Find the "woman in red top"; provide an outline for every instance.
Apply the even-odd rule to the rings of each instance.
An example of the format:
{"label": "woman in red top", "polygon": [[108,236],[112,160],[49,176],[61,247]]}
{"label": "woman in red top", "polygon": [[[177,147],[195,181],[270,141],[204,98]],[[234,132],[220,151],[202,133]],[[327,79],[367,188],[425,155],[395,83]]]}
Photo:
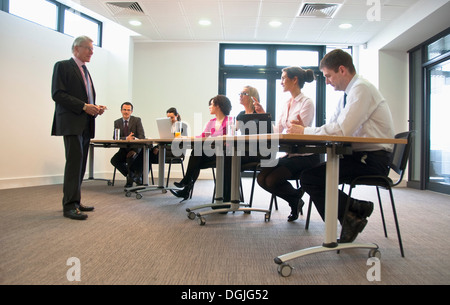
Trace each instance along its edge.
{"label": "woman in red top", "polygon": [[[178,191],[170,190],[171,193],[177,197],[184,198],[184,200],[188,199],[191,190],[200,173],[200,170],[204,168],[215,167],[216,156],[207,156],[202,150],[201,154],[197,153],[193,150],[189,159],[187,170],[184,178],[179,182],[175,182],[174,185],[183,189]],[[217,95],[209,101],[209,108],[210,114],[216,116],[208,122],[201,136],[202,137],[206,137],[210,136],[212,137],[226,135],[228,116],[232,107],[230,100],[225,95]]]}

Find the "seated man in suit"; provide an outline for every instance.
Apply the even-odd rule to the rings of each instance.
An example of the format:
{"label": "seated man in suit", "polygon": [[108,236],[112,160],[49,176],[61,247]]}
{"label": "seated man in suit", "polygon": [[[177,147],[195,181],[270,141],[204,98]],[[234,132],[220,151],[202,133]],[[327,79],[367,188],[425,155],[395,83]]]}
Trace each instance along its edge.
{"label": "seated man in suit", "polygon": [[[120,148],[118,152],[111,158],[111,164],[121,172],[127,179],[125,187],[131,187],[133,184],[133,180],[138,185],[142,184],[143,156],[142,149],[138,148]],[[125,139],[129,140],[137,138],[138,139],[144,139],[145,137],[144,129],[140,118],[131,115],[133,112],[133,105],[128,102],[124,102],[121,107],[122,118],[118,119],[114,121],[114,129],[120,129],[120,139]]]}

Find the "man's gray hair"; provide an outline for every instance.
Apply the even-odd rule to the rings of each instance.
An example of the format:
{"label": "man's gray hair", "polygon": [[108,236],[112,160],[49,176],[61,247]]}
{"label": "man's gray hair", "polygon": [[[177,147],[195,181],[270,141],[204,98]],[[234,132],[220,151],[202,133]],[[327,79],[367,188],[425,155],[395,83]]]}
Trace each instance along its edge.
{"label": "man's gray hair", "polygon": [[80,45],[84,42],[93,42],[93,41],[90,37],[86,36],[80,36],[76,38],[75,39],[72,45],[72,52],[73,52],[76,46],[82,46]]}

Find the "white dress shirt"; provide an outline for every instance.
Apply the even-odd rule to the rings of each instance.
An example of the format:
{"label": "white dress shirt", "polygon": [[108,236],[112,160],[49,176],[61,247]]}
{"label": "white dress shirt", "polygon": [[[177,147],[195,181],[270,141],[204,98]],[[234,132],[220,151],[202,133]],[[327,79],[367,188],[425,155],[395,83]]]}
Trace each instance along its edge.
{"label": "white dress shirt", "polygon": [[[275,129],[275,133],[281,133],[286,130],[291,126],[291,121],[298,121],[300,117],[305,127],[306,126],[311,126],[314,119],[315,112],[314,107],[313,101],[302,93],[294,98],[289,99],[285,104],[283,108]],[[291,104],[289,108],[290,102]]]}
{"label": "white dress shirt", "polygon": [[[394,138],[394,132],[392,116],[387,102],[378,90],[371,83],[357,75],[356,74],[345,90],[347,97],[347,102],[345,108],[343,104],[343,98],[341,98],[334,115],[328,123],[320,127],[308,127],[304,129],[304,134],[330,135],[362,137],[387,138]],[[352,146],[354,151],[368,151],[385,150],[391,152],[393,148],[393,144],[354,143]]]}

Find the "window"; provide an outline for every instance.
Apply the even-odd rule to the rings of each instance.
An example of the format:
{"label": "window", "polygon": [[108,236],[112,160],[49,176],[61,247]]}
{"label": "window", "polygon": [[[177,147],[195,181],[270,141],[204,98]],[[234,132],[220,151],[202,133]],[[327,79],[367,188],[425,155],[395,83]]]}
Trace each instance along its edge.
{"label": "window", "polygon": [[266,50],[251,50],[237,49],[239,50],[233,49],[226,49],[225,52],[225,65],[229,65],[252,66],[266,66],[266,60],[267,54]]}
{"label": "window", "polygon": [[65,10],[64,27],[64,33],[74,37],[77,37],[81,35],[85,35],[91,38],[94,42],[94,43],[98,45],[99,37],[99,24],[94,20],[76,11],[67,9]]}
{"label": "window", "polygon": [[45,0],[9,0],[9,12],[12,14],[34,22],[55,30],[57,29],[57,7],[55,4]]}
{"label": "window", "polygon": [[101,47],[102,39],[102,23],[99,21],[62,4],[54,0],[0,0],[0,9],[22,18],[26,19],[46,27],[66,34],[75,37],[82,35],[89,36],[94,42],[94,44]]}
{"label": "window", "polygon": [[310,67],[317,67],[319,63],[319,57],[317,51],[297,50],[278,50],[276,57],[277,62],[277,66],[289,66]]}
{"label": "window", "polygon": [[[316,82],[306,83],[302,91],[315,102],[316,110],[316,116],[313,126],[322,126],[326,121],[326,117],[334,113],[336,104],[342,96],[343,92],[337,92],[330,86],[326,87],[324,78],[319,69],[320,61],[327,52],[333,49],[325,46],[285,45],[231,44],[221,44],[219,60],[219,93],[229,97],[233,105],[232,116],[243,110],[238,95],[242,90],[244,86],[249,85],[257,88],[260,96],[261,102],[267,112],[271,113],[274,121],[276,121],[284,104],[290,97],[289,92],[284,92],[281,83],[282,68],[289,66],[299,66],[305,69],[312,69],[316,76]],[[348,52],[352,52],[352,48],[344,48]]]}
{"label": "window", "polygon": [[408,187],[430,190],[450,194],[450,140],[446,134],[447,127],[446,122],[450,106],[447,99],[450,93],[450,28],[413,49],[409,51],[410,61],[410,112],[409,129],[415,131],[408,171]]}

